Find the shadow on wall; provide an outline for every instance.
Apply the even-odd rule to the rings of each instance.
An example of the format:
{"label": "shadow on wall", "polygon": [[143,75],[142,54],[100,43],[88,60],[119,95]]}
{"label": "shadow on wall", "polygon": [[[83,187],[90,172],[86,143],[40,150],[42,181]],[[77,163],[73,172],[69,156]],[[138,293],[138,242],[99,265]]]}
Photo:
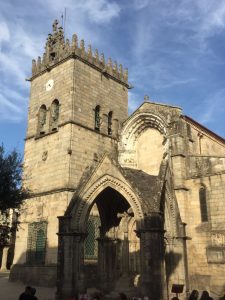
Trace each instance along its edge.
{"label": "shadow on wall", "polygon": [[[28,285],[33,285],[47,287],[54,287],[56,284],[57,264],[46,264],[42,261],[43,253],[35,253],[29,252],[29,258],[34,258],[28,263],[20,264],[16,264],[12,265],[10,270],[9,281],[20,281]],[[25,251],[20,257],[19,261],[28,261],[28,255]],[[48,253],[57,251],[57,248],[48,248]],[[36,262],[34,261],[36,257]]]}
{"label": "shadow on wall", "polygon": [[173,273],[174,274],[176,267],[178,267],[179,262],[182,258],[182,255],[179,253],[175,253],[171,251],[166,253],[165,254],[166,270],[166,277],[168,281]]}
{"label": "shadow on wall", "polygon": [[1,269],[2,259],[3,249],[4,248],[0,247],[0,267]]}

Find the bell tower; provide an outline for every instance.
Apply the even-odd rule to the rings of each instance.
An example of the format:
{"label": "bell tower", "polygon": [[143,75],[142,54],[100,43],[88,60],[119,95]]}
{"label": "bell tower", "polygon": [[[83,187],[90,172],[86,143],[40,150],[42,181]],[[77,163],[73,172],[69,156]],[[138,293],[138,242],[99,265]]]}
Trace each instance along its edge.
{"label": "bell tower", "polygon": [[[117,149],[118,131],[122,123],[128,117],[128,71],[109,58],[107,63],[103,54],[99,55],[98,50],[92,51],[91,45],[85,48],[84,40],[78,41],[77,34],[73,34],[72,41],[64,38],[63,28],[54,20],[52,33],[48,35],[43,56],[32,62],[32,74],[29,80],[31,84],[27,130],[24,157],[24,184],[31,192],[31,198],[26,200],[20,218],[20,226],[17,236],[14,263],[11,273],[11,279],[34,274],[31,280],[35,283],[37,278],[44,278],[43,274],[46,273],[50,281],[54,282],[55,277],[58,241],[57,240],[58,223],[57,216],[63,215],[84,173],[106,153],[116,158]],[[40,277],[38,272],[42,272]]]}
{"label": "bell tower", "polygon": [[127,117],[127,92],[128,86],[127,70],[123,70],[122,65],[113,64],[110,58],[106,64],[103,53],[99,56],[97,49],[93,55],[91,44],[86,51],[83,39],[78,45],[78,37],[74,34],[71,41],[65,40],[62,27],[58,27],[57,19],[53,24],[53,33],[49,34],[46,42],[45,51],[42,58],[38,57],[37,61],[33,60],[32,65],[31,87],[27,134],[25,150],[25,171],[30,174],[24,178],[33,192],[41,192],[64,188],[71,188],[75,189],[85,168],[105,152],[113,154],[117,147],[117,136],[120,125]]}

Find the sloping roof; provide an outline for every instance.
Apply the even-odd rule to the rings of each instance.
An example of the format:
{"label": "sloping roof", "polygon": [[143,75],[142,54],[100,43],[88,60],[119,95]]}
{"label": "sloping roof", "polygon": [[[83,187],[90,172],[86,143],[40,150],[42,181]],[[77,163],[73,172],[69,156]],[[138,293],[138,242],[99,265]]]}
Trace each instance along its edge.
{"label": "sloping roof", "polygon": [[139,196],[142,200],[145,207],[147,207],[149,211],[155,212],[157,211],[158,212],[160,208],[160,201],[159,192],[161,195],[161,190],[160,181],[158,176],[150,175],[141,170],[139,170],[128,168],[123,168],[122,171],[123,175],[137,192]]}
{"label": "sloping roof", "polygon": [[225,139],[213,132],[207,128],[190,117],[186,115],[182,115],[181,118],[195,126],[201,130],[207,133],[214,138],[225,144]]}

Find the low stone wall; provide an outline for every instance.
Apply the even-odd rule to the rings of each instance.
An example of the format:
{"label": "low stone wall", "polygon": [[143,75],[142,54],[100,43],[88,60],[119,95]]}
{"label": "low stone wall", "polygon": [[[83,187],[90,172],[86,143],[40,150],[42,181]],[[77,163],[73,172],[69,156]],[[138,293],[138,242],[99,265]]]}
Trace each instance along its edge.
{"label": "low stone wall", "polygon": [[39,286],[54,287],[56,284],[56,276],[57,266],[55,265],[35,266],[14,264],[11,268],[10,272],[9,281],[20,281],[28,285],[28,284],[33,285]]}

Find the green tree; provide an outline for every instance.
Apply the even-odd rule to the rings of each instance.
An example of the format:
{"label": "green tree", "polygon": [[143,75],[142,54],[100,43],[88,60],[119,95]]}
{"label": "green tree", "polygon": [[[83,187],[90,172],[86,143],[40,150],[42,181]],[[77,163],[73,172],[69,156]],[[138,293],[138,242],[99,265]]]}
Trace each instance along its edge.
{"label": "green tree", "polygon": [[3,144],[0,148],[0,245],[6,244],[9,239],[12,230],[15,230],[16,225],[12,223],[10,219],[9,220],[10,215],[9,210],[19,208],[23,200],[28,196],[28,192],[22,187],[22,158],[20,154],[15,150],[9,153],[6,153]]}

